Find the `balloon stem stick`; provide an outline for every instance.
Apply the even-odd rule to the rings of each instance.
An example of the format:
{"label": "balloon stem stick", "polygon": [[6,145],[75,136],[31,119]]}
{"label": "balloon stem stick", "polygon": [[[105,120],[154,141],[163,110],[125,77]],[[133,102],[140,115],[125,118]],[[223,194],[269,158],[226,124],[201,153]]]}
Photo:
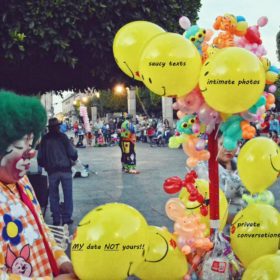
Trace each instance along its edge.
{"label": "balloon stem stick", "polygon": [[209,136],[208,143],[208,147],[210,154],[209,165],[208,163],[209,179],[210,183],[209,187],[210,209],[210,222],[211,234],[213,234],[214,230],[219,228],[219,177],[218,162],[217,158],[218,152],[218,145],[216,136],[218,128],[216,127]]}

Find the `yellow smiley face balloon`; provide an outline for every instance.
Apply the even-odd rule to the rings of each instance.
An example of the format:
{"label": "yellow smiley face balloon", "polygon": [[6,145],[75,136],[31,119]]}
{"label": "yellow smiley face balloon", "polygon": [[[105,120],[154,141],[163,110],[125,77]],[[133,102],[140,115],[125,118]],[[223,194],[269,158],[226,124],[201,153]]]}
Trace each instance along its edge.
{"label": "yellow smiley face balloon", "polygon": [[268,280],[272,280],[279,279],[280,277],[280,273],[279,269],[280,265],[280,251],[278,250],[276,254],[266,255],[259,258],[253,261],[247,268],[244,274],[243,275],[242,280],[253,280],[251,279],[260,280],[264,279]]}
{"label": "yellow smiley face balloon", "polygon": [[[259,204],[255,203],[249,205],[245,208],[237,213],[231,225],[230,236],[231,244],[233,251],[246,268],[253,261],[262,256],[275,253],[278,248],[280,233],[279,235],[280,221],[280,216],[278,210],[271,206],[266,204]],[[268,278],[260,278],[264,280]]]}
{"label": "yellow smiley face balloon", "polygon": [[148,41],[152,39],[153,37],[165,32],[161,27],[157,25],[150,22],[144,21],[136,21],[127,24],[120,29],[117,33],[114,39],[113,44],[113,49],[114,57],[118,65],[123,72],[127,75],[137,80],[141,80],[139,72],[139,65],[140,57],[144,47]]}
{"label": "yellow smiley face balloon", "polygon": [[147,254],[144,261],[140,264],[136,270],[135,275],[142,280],[159,280],[157,279],[166,280],[180,280],[184,277],[188,270],[188,265],[185,256],[181,251],[176,242],[176,237],[169,232],[165,229],[154,226],[149,226],[149,245]]}
{"label": "yellow smiley face balloon", "polygon": [[199,80],[199,86],[207,104],[217,111],[230,114],[242,112],[247,110],[257,102],[263,91],[265,86],[265,73],[264,68],[257,56],[243,48],[233,47],[229,47],[218,51],[215,55],[209,58],[205,63],[202,68]]}
{"label": "yellow smiley face balloon", "polygon": [[[201,179],[196,179],[195,184],[200,194],[204,196],[204,200],[203,204],[207,206],[207,209],[208,213],[206,216],[202,216],[201,222],[205,223],[207,225],[208,231],[207,229],[207,234],[209,233],[210,223],[210,219],[209,215],[210,213],[209,202],[210,204],[209,195],[209,182],[205,180]],[[179,196],[180,199],[184,204],[186,208],[187,212],[197,213],[199,214],[200,213],[202,204],[196,201],[189,201],[189,192],[185,189],[187,188],[182,188],[182,189]],[[219,203],[220,221],[220,225],[219,230],[222,231],[227,221],[228,213],[228,203],[226,198],[225,195],[221,189],[219,191]]]}
{"label": "yellow smiley face balloon", "polygon": [[145,85],[153,92],[162,96],[181,96],[185,95],[195,88],[197,84],[201,67],[201,58],[199,53],[195,46],[187,39],[186,39],[181,35],[173,33],[164,33],[153,38],[146,46],[142,54],[140,61],[140,74]]}
{"label": "yellow smiley face balloon", "polygon": [[252,194],[264,191],[264,190],[270,186],[276,181],[280,171],[280,153],[278,145],[272,140],[268,138],[264,137],[258,137],[249,141],[242,147],[238,156],[237,166],[239,175],[244,185]]}
{"label": "yellow smiley face balloon", "polygon": [[114,203],[110,203],[98,207],[91,211],[81,220],[74,235],[71,247],[71,257],[75,273],[79,278],[84,280],[101,279],[126,279],[129,275],[133,274],[138,265],[144,260],[148,242],[148,226],[144,218],[136,209],[124,204]]}

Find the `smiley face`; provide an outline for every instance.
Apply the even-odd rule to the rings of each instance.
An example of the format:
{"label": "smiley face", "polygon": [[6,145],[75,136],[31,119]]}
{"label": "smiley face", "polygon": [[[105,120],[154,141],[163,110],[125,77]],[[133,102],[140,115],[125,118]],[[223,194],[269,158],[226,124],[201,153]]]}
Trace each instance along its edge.
{"label": "smiley face", "polygon": [[219,112],[231,114],[246,111],[257,102],[263,91],[265,84],[265,74],[264,69],[258,58],[255,55],[244,49],[235,47],[229,47],[219,51],[208,59],[202,67],[199,80],[199,86],[207,104],[214,109]]}
{"label": "smiley face", "polygon": [[[75,272],[80,279],[124,279],[128,276],[133,273],[137,265],[144,260],[146,254],[148,242],[148,226],[144,218],[136,209],[124,204],[115,203],[111,203],[100,206],[94,209],[85,216],[80,222],[71,245],[71,257]],[[110,263],[111,270],[106,269]],[[94,266],[94,269],[87,269]]]}
{"label": "smiley face", "polygon": [[179,248],[177,244],[176,239],[172,234],[165,229],[154,226],[149,226],[149,241],[150,239],[149,248],[145,260],[138,266],[136,272],[135,270],[135,275],[141,279],[145,280],[168,279],[183,279],[183,277],[187,271],[186,259]]}
{"label": "smiley face", "polygon": [[249,141],[244,145],[240,151],[237,164],[238,170],[239,175],[242,181],[245,186],[252,194],[264,191],[268,187],[270,186],[276,181],[280,171],[280,153],[279,148],[276,143],[272,140],[268,138],[262,137],[258,137]]}
{"label": "smiley face", "polygon": [[114,39],[113,46],[113,51],[115,60],[118,65],[123,72],[134,79],[141,80],[141,77],[139,71],[139,65],[140,57],[144,47],[148,41],[152,39],[153,37],[165,32],[161,27],[157,25],[150,22],[144,21],[134,21],[123,26],[117,33]]}
{"label": "smiley face", "polygon": [[192,43],[181,35],[173,33],[163,33],[153,38],[146,46],[141,56],[140,63],[140,74],[145,85],[153,92],[162,96],[181,96],[185,95],[195,88],[197,84],[201,66],[201,58],[199,53]]}

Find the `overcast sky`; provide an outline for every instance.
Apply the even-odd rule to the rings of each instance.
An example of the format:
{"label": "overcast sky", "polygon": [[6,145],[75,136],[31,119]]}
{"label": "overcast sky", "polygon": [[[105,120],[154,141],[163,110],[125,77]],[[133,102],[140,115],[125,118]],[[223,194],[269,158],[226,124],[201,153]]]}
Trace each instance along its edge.
{"label": "overcast sky", "polygon": [[[235,16],[240,15],[244,16],[250,26],[256,24],[258,19],[262,16],[268,16],[268,24],[264,27],[260,28],[263,44],[267,51],[267,56],[275,66],[280,67],[276,54],[276,35],[280,29],[280,15],[279,17],[280,9],[280,0],[201,0],[202,6],[199,13],[199,21],[196,23],[200,26],[207,29],[212,27],[216,17],[228,13],[235,15]],[[59,104],[55,104],[55,112],[61,112],[61,103],[62,99],[60,97],[56,97],[54,102]],[[178,15],[178,19],[179,17],[182,15]]]}
{"label": "overcast sky", "polygon": [[236,16],[239,15],[244,16],[250,26],[256,24],[258,19],[262,16],[268,16],[268,24],[260,29],[261,36],[263,44],[267,51],[267,56],[271,61],[274,64],[279,68],[279,63],[277,59],[276,52],[276,35],[280,29],[280,18],[279,14],[280,10],[280,0],[201,0],[202,6],[199,13],[199,21],[196,23],[200,26],[204,28],[212,28],[213,23],[216,17],[228,13],[232,14]]}

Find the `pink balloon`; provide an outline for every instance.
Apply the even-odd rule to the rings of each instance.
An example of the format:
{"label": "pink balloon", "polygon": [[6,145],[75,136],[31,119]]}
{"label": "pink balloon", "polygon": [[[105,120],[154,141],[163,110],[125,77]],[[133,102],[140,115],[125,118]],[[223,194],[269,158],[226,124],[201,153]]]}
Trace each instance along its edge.
{"label": "pink balloon", "polygon": [[177,98],[177,102],[176,102],[179,106],[179,110],[187,114],[193,114],[193,113],[198,111],[201,105],[204,103],[204,99],[199,88],[195,88],[193,91],[185,96]]}
{"label": "pink balloon", "polygon": [[211,108],[205,103],[199,108],[198,115],[200,121],[206,125],[206,133],[210,134],[213,130],[215,127],[215,125],[221,121],[220,118],[219,113],[214,110]]}
{"label": "pink balloon", "polygon": [[269,88],[269,92],[271,93],[275,93],[277,89],[276,85],[270,85]]}
{"label": "pink balloon", "polygon": [[257,22],[258,26],[262,27],[266,25],[268,22],[268,18],[266,16],[262,16],[264,17],[259,18]]}
{"label": "pink balloon", "polygon": [[179,25],[185,30],[189,29],[191,25],[191,23],[189,19],[185,16],[181,16],[183,17],[180,17],[179,21]]}

